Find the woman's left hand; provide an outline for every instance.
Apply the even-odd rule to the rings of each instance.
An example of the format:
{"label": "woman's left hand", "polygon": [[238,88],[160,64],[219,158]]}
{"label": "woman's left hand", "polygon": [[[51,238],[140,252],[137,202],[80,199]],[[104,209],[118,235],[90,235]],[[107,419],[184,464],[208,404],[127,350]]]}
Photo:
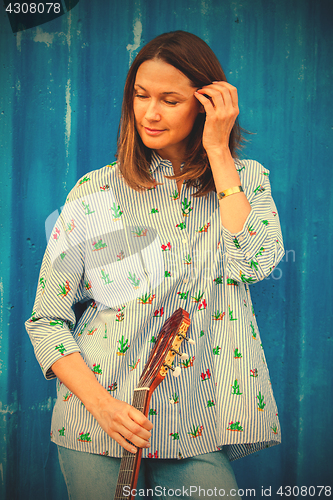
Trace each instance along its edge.
{"label": "woman's left hand", "polygon": [[[203,132],[202,142],[207,154],[216,152],[218,153],[226,148],[229,148],[229,138],[236,119],[239,113],[237,89],[225,81],[219,81],[203,87],[194,93],[195,96],[203,106],[206,113],[206,119]],[[210,98],[205,97],[206,94]]]}

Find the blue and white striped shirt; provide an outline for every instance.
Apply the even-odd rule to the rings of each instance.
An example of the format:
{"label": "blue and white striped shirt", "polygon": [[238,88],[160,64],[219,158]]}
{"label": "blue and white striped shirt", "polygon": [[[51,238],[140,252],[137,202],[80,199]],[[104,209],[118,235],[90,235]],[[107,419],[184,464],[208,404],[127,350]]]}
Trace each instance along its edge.
{"label": "blue and white striped shirt", "polygon": [[[133,393],[154,341],[167,318],[180,306],[188,312],[191,320],[188,335],[196,344],[183,346],[190,358],[179,362],[183,373],[177,378],[168,375],[152,395],[149,417],[154,425],[149,450],[143,449],[143,458],[184,458],[214,451],[225,445],[231,460],[280,442],[280,430],[276,407],[248,285],[268,276],[284,254],[279,218],[271,194],[268,170],[255,161],[243,160],[236,163],[244,191],[251,205],[251,211],[241,231],[234,235],[222,226],[217,196],[214,191],[205,197],[192,198],[196,188],[183,185],[179,196],[175,180],[166,179],[163,175],[173,175],[172,163],[153,153],[151,167],[154,178],[163,184],[141,193],[127,187],[115,163],[86,174],[72,190],[52,233],[42,264],[33,314],[25,324],[46,379],[55,378],[51,365],[64,355],[79,351],[102,385],[116,398],[131,403]],[[121,447],[105,433],[77,397],[57,380],[57,400],[53,411],[51,436],[55,443],[75,450],[121,457]],[[88,306],[77,322],[73,307],[78,301]]]}

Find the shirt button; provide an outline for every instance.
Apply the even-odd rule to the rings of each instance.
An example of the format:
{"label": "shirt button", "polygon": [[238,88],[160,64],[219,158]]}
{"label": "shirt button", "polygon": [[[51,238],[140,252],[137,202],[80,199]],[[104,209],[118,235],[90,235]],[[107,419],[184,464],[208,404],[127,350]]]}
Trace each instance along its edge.
{"label": "shirt button", "polygon": [[251,254],[250,253],[246,253],[245,256],[248,260],[249,259],[251,258]]}
{"label": "shirt button", "polygon": [[184,238],[182,241],[184,244],[187,244],[187,239]]}
{"label": "shirt button", "polygon": [[182,280],[185,282],[183,283],[187,283],[186,284],[190,281],[187,279]]}
{"label": "shirt button", "polygon": [[238,241],[243,241],[244,240],[244,236],[242,235],[241,234],[238,238]]}

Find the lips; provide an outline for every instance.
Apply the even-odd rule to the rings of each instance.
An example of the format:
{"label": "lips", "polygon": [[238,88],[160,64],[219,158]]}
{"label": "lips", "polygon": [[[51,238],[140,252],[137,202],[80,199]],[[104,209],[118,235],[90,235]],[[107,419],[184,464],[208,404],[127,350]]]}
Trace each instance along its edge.
{"label": "lips", "polygon": [[145,127],[144,128],[144,129],[147,135],[154,136],[159,135],[165,131],[164,129],[153,129]]}

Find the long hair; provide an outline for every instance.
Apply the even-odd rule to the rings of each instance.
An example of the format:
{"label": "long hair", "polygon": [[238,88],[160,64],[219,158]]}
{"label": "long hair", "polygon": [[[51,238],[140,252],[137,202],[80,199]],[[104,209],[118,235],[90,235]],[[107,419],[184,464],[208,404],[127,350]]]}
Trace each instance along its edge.
{"label": "long hair", "polygon": [[[121,117],[118,134],[117,158],[122,176],[127,184],[132,188],[139,191],[153,187],[156,183],[150,173],[151,150],[144,145],[136,129],[133,105],[135,80],[138,69],[143,62],[154,59],[159,59],[173,66],[182,72],[191,82],[194,87],[202,87],[209,84],[213,81],[227,81],[219,61],[211,49],[202,39],[191,33],[182,31],[175,31],[157,36],[142,48],[134,60],[129,70],[125,84]],[[180,175],[166,176],[171,179],[181,179],[189,186],[195,185],[198,189],[193,196],[203,196],[210,192],[216,190],[208,158],[202,143],[202,137],[205,120],[205,113],[199,113],[189,136],[184,167]],[[237,151],[241,148],[242,136],[237,119],[230,134],[229,146],[233,158],[238,158]]]}

